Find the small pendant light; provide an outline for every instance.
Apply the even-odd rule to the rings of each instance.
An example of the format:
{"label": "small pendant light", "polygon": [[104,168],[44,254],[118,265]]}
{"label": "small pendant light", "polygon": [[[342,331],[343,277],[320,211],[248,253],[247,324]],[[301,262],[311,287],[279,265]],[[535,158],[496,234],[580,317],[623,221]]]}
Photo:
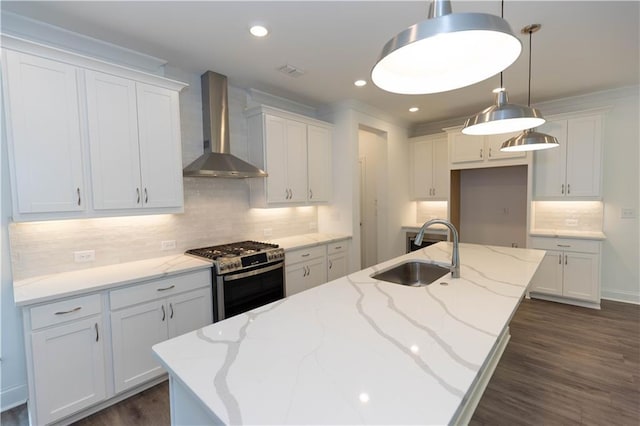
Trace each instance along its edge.
{"label": "small pendant light", "polygon": [[[500,151],[506,152],[529,151],[553,148],[559,146],[557,139],[553,136],[538,132],[533,129],[526,129],[521,134],[509,139],[502,144]],[[521,31],[524,34],[529,34],[529,76],[528,99],[528,106],[531,102],[531,79],[532,33],[536,32],[541,28],[541,24],[532,24],[524,27]]]}
{"label": "small pendant light", "polygon": [[432,0],[429,12],[429,18],[406,29],[387,42],[371,73],[371,79],[378,88],[394,93],[405,94],[426,94],[443,92],[467,86],[489,78],[510,66],[520,55],[522,48],[521,42],[513,33],[508,23],[503,19],[494,15],[479,13],[452,13],[450,0]]}
{"label": "small pendant light", "polygon": [[[502,73],[500,73],[500,87],[494,90],[495,98],[495,104],[483,110],[465,121],[462,133],[469,135],[487,135],[509,133],[539,126],[544,124],[545,120],[539,110],[527,106],[523,106],[509,103],[507,92],[503,85]],[[504,17],[504,0],[501,5],[501,16]]]}

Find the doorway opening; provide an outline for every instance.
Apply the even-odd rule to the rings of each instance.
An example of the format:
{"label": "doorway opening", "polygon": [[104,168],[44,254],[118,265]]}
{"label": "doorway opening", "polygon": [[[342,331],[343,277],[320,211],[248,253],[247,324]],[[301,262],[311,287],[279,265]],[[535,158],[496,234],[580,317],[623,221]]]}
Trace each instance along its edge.
{"label": "doorway opening", "polygon": [[379,241],[384,232],[381,228],[386,210],[386,146],[387,140],[385,132],[370,128],[361,126],[359,130],[359,160],[360,200],[360,240],[361,268],[366,268],[378,263]]}

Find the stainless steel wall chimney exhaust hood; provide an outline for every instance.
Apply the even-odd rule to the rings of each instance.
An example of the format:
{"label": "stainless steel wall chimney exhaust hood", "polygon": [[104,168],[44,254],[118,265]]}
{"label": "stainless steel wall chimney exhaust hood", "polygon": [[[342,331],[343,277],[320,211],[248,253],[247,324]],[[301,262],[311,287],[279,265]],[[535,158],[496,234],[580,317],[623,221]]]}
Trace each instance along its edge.
{"label": "stainless steel wall chimney exhaust hood", "polygon": [[230,154],[229,135],[229,120],[227,82],[227,77],[211,71],[207,71],[201,77],[204,138],[204,154],[183,169],[183,176],[188,177],[250,178],[267,176],[266,172]]}

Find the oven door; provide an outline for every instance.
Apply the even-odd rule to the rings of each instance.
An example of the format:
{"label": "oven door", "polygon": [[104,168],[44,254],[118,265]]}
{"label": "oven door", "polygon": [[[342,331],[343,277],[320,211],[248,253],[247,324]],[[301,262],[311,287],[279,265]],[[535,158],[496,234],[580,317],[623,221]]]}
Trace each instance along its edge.
{"label": "oven door", "polygon": [[406,232],[407,240],[406,254],[423,248],[441,241],[447,241],[447,235],[443,234],[429,233],[425,233],[423,239],[421,247],[415,244],[415,239],[418,233],[410,232]]}
{"label": "oven door", "polygon": [[218,299],[217,320],[221,320],[250,310],[283,298],[284,294],[284,261],[258,266],[238,272],[227,274],[217,277],[217,293]]}

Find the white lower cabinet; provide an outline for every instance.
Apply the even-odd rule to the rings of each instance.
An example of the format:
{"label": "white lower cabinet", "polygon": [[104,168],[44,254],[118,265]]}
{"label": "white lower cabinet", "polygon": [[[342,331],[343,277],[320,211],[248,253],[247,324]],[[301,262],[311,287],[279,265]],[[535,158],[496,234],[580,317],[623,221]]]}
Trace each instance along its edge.
{"label": "white lower cabinet", "polygon": [[189,274],[153,281],[122,289],[110,291],[113,362],[115,389],[117,394],[165,373],[152,354],[151,347],[155,344],[184,333],[212,323],[212,303],[210,275],[208,271],[201,271],[200,275]]}
{"label": "white lower cabinet", "polygon": [[290,251],[285,253],[285,294],[287,297],[333,280],[346,275],[348,271],[348,240],[318,245],[313,247]]}
{"label": "white lower cabinet", "polygon": [[331,281],[346,275],[348,271],[348,262],[347,241],[340,241],[342,242],[332,243],[327,245],[327,281]]}
{"label": "white lower cabinet", "polygon": [[23,308],[24,328],[27,353],[27,371],[29,383],[29,402],[28,407],[31,424],[69,423],[82,417],[83,412],[89,413],[116,402],[118,394],[128,391],[130,395],[137,392],[136,386],[143,390],[146,383],[164,373],[152,356],[151,346],[164,340],[202,327],[212,322],[211,269],[203,269],[92,294],[69,298]]}
{"label": "white lower cabinet", "polygon": [[324,283],[327,281],[327,266],[326,247],[323,245],[305,249],[290,251],[285,254],[285,288],[287,297]]}
{"label": "white lower cabinet", "polygon": [[546,254],[531,282],[529,289],[532,296],[543,295],[555,296],[569,303],[573,301],[584,302],[591,304],[600,305],[600,241],[537,237],[532,239],[532,248],[547,250]]}
{"label": "white lower cabinet", "polygon": [[25,326],[25,337],[27,341],[27,348],[29,385],[29,410],[32,424],[49,424],[102,401],[107,397],[106,377],[108,372],[105,353],[105,336],[103,323],[101,295],[95,294],[38,306],[24,310]]}

